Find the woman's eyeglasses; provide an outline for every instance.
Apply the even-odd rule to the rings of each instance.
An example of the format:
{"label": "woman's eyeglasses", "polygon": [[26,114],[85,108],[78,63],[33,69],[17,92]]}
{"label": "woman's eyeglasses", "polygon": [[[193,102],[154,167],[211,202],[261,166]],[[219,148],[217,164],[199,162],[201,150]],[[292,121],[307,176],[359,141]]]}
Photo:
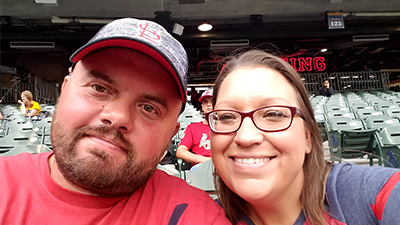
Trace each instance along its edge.
{"label": "woman's eyeglasses", "polygon": [[246,117],[250,117],[257,128],[262,131],[269,132],[275,132],[282,131],[287,129],[291,126],[294,116],[297,115],[304,119],[302,112],[296,107],[280,105],[273,105],[269,106],[264,106],[248,112],[243,112],[235,110],[214,110],[210,112],[206,113],[205,117],[212,131],[216,133],[223,134],[235,132],[240,128],[244,118]]}

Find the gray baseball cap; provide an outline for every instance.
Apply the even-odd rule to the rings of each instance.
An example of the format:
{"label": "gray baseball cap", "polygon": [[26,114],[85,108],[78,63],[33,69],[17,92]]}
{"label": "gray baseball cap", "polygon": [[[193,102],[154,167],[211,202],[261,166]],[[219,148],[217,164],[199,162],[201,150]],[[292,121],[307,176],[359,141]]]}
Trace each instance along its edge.
{"label": "gray baseball cap", "polygon": [[186,102],[187,81],[188,63],[187,53],[181,44],[169,33],[160,25],[152,21],[142,20],[131,18],[124,18],[113,21],[109,23],[99,30],[97,34],[87,43],[81,47],[74,53],[70,56],[70,61],[74,63],[77,62],[90,53],[102,48],[111,47],[122,47],[136,50],[148,55],[158,61],[170,73],[176,84],[183,104],[182,112]]}

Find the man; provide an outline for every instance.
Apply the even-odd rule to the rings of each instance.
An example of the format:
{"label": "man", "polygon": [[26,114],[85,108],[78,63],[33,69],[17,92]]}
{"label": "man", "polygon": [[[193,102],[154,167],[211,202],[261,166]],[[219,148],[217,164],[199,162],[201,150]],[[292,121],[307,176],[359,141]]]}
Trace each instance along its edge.
{"label": "man", "polygon": [[86,44],[75,52],[70,59],[74,64],[71,73],[65,77],[61,92],[53,118],[51,137],[54,152],[34,155],[24,154],[13,157],[0,158],[0,224],[173,224],[228,224],[223,211],[206,193],[187,185],[182,179],[167,175],[156,167],[171,139],[177,133],[179,126],[177,119],[185,104],[186,78],[188,60],[182,46],[158,24],[149,21],[127,18],[114,21],[104,27]]}
{"label": "man", "polygon": [[[206,161],[211,159],[210,144],[210,129],[206,120],[205,119],[201,122],[197,123],[189,124],[185,130],[185,134],[178,147],[176,153],[177,158],[180,158],[187,162],[193,163],[192,165]],[[212,89],[207,89],[209,90],[204,91],[202,95],[199,99],[199,101],[201,104],[203,112],[206,113],[212,110],[212,100],[211,102],[212,94]],[[192,152],[188,151],[191,150]]]}
{"label": "man", "polygon": [[333,90],[330,86],[329,80],[328,79],[324,79],[323,84],[323,86],[319,88],[316,94],[317,95],[322,95],[328,97],[329,97],[334,94]]}

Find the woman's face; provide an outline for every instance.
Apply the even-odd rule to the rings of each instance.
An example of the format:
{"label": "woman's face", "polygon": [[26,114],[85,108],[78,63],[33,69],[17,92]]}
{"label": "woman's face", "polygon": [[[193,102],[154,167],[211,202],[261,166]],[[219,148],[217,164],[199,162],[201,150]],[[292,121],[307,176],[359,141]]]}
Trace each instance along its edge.
{"label": "woman's face", "polygon": [[25,95],[21,94],[21,99],[24,104],[27,104],[29,101]]}
{"label": "woman's face", "polygon": [[[230,134],[217,134],[212,132],[211,136],[212,154],[212,159],[219,175],[230,189],[252,205],[265,205],[278,204],[290,199],[298,202],[303,185],[303,172],[302,168],[305,156],[311,149],[310,135],[306,129],[302,118],[296,115],[293,119],[292,125],[286,130],[278,132],[264,132],[255,127],[251,119],[246,117],[238,131]],[[237,69],[227,76],[221,85],[214,109],[232,109],[247,112],[263,106],[274,105],[285,105],[299,108],[296,96],[296,92],[289,82],[279,73],[273,70],[264,68],[254,69]]]}

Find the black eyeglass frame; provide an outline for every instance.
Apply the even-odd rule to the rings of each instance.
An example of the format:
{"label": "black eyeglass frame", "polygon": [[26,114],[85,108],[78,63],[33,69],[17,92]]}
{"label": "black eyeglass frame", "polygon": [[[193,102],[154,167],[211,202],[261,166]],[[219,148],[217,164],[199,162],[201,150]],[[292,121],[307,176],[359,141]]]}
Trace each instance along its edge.
{"label": "black eyeglass frame", "polygon": [[[208,123],[210,128],[214,133],[221,134],[227,134],[236,132],[241,128],[244,118],[249,117],[250,117],[254,125],[260,130],[266,132],[278,132],[286,130],[290,127],[293,121],[293,118],[297,115],[304,120],[305,120],[303,113],[296,107],[292,106],[280,105],[270,105],[268,106],[263,106],[247,112],[242,112],[237,110],[229,109],[220,109],[211,111],[205,114],[205,118]],[[261,109],[267,108],[271,108],[273,107],[282,107],[290,109],[291,113],[291,118],[290,122],[286,128],[275,130],[266,130],[259,127],[255,122],[253,116],[255,112]],[[235,130],[227,132],[216,131],[210,124],[210,116],[213,112],[214,113],[220,111],[229,111],[237,113],[241,116],[241,120],[239,125]]]}

